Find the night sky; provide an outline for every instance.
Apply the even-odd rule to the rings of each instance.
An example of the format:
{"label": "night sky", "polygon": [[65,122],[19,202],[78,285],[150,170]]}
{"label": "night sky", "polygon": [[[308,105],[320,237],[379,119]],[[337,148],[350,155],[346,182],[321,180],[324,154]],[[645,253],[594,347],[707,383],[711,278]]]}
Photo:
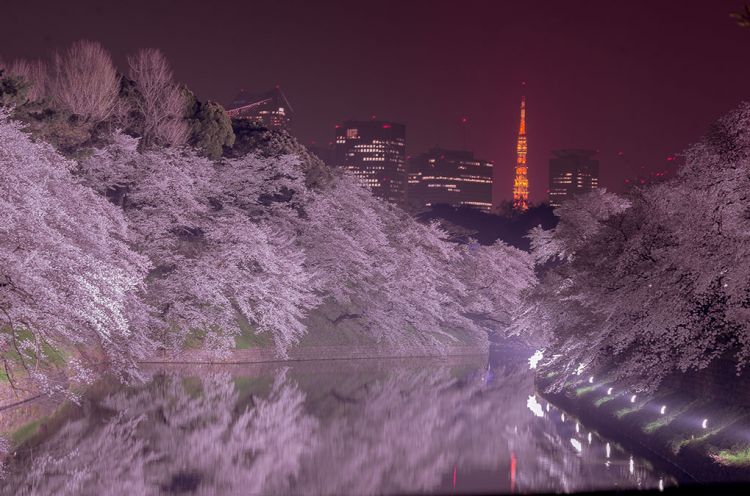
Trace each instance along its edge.
{"label": "night sky", "polygon": [[700,136],[711,122],[750,96],[750,29],[739,28],[729,14],[740,9],[742,0],[552,1],[336,1],[212,2],[206,1],[40,2],[27,0],[3,2],[0,12],[0,54],[4,59],[48,57],[51,52],[81,38],[99,40],[111,51],[120,69],[125,70],[125,55],[146,47],[160,47],[171,61],[177,77],[203,98],[228,103],[241,88],[257,92],[280,84],[295,110],[293,131],[304,144],[331,142],[335,124],[349,118],[377,117],[407,124],[407,152],[414,155],[432,146],[463,147],[462,116],[469,117],[468,144],[480,158],[495,160],[495,199],[510,197],[522,80],[526,82],[531,200],[546,201],[547,165],[551,149],[581,147],[600,150],[602,184],[615,190],[642,165],[657,168]]}

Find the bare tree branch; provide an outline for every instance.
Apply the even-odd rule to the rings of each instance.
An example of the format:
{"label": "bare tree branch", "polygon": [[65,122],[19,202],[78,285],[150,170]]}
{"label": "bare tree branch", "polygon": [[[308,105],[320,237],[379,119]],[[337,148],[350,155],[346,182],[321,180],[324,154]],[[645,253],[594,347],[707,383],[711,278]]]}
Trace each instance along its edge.
{"label": "bare tree branch", "polygon": [[143,115],[143,142],[147,146],[156,144],[174,146],[180,146],[186,142],[188,135],[188,127],[184,117],[186,105],[185,98],[173,79],[173,74],[168,62],[161,51],[154,49],[144,49],[128,59],[130,70],[130,76],[136,83],[140,96],[135,103],[137,110]]}
{"label": "bare tree branch", "polygon": [[54,58],[54,74],[50,89],[50,94],[52,98],[59,106],[92,122],[100,122],[108,118],[115,109],[119,93],[119,78],[108,52],[99,43],[83,40],[75,43],[62,54],[56,54]]}

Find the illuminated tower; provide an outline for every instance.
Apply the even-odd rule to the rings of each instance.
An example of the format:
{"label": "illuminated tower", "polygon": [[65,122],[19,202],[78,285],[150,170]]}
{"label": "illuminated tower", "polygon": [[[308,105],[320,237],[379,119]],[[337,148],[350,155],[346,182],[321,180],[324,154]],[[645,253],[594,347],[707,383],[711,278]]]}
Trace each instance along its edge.
{"label": "illuminated tower", "polygon": [[529,205],[528,197],[529,197],[528,171],[527,164],[527,145],[525,115],[525,96],[522,96],[521,105],[520,124],[517,142],[517,161],[515,167],[515,175],[513,193],[513,206],[515,210],[524,211],[528,209]]}

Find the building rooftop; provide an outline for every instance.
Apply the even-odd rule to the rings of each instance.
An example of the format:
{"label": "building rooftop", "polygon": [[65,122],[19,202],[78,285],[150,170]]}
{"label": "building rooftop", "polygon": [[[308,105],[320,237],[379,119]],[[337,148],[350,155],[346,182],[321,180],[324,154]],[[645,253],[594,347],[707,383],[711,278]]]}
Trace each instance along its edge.
{"label": "building rooftop", "polygon": [[232,111],[249,110],[255,107],[263,105],[269,105],[275,108],[283,107],[288,109],[289,113],[293,113],[293,109],[285,95],[278,85],[274,88],[264,92],[255,93],[247,92],[243,88],[227,107],[227,111]]}

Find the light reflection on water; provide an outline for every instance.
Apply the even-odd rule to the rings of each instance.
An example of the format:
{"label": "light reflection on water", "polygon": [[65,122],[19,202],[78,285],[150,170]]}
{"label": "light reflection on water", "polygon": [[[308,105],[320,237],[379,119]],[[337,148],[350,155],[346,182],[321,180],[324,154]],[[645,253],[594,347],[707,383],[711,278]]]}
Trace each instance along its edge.
{"label": "light reflection on water", "polygon": [[675,483],[672,478],[653,469],[649,462],[633,456],[567,417],[563,422],[561,413],[534,394],[532,374],[524,357],[514,364],[506,360],[490,367],[480,358],[304,362],[291,365],[191,366],[155,369],[150,383],[138,388],[111,387],[93,398],[42,444],[20,455],[4,485],[3,494],[371,494],[417,492],[563,492],[616,488],[655,488]]}

